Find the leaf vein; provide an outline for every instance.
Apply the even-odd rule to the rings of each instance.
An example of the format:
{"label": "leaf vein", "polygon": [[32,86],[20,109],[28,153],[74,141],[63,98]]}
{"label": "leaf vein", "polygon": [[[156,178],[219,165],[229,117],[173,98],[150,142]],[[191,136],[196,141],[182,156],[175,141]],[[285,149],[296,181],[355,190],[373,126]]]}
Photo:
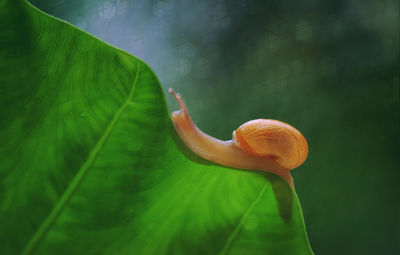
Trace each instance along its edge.
{"label": "leaf vein", "polygon": [[250,214],[261,199],[261,198],[266,191],[269,186],[267,182],[262,188],[256,199],[254,201],[249,207],[240,220],[231,234],[228,238],[226,242],[224,247],[221,252],[220,255],[226,255],[228,251],[232,245],[233,242],[239,233],[242,227]]}
{"label": "leaf vein", "polygon": [[129,94],[123,105],[120,107],[106,128],[85,162],[78,171],[74,178],[68,187],[63,194],[58,202],[39,228],[30,240],[25,248],[22,253],[24,255],[32,254],[32,253],[39,243],[44,237],[55,222],[79,186],[94,162],[114,127],[117,122],[124,111],[131,101],[133,97],[137,81],[139,76],[140,64],[138,64],[135,77]]}

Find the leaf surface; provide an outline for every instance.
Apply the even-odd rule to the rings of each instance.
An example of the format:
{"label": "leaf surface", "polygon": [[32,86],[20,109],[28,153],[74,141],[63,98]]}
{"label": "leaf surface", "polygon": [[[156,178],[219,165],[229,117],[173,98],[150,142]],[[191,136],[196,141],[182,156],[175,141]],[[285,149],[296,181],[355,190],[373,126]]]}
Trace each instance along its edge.
{"label": "leaf surface", "polygon": [[2,142],[0,155],[0,254],[312,254],[307,238],[300,206],[295,193],[282,179],[272,174],[237,170],[219,166],[198,158],[184,146],[171,125],[162,89],[153,71],[142,61],[97,39],[76,27],[43,13],[25,1],[1,0],[0,5],[0,103],[0,138]]}

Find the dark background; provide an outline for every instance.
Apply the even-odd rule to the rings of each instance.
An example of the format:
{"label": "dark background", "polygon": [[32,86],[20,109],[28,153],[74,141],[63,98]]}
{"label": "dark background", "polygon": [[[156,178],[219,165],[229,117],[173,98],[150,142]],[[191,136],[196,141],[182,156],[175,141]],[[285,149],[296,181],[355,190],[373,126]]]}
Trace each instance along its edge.
{"label": "dark background", "polygon": [[[248,120],[258,118],[269,118],[282,120],[298,128],[307,138],[310,148],[309,158],[304,165],[293,171],[296,188],[302,207],[311,245],[316,254],[398,254],[400,238],[399,168],[400,154],[399,68],[398,7],[396,0],[337,0],[333,1],[305,0],[298,1],[278,0],[197,0],[30,0],[34,5],[55,16],[66,20],[104,40],[139,57],[151,66],[159,78],[165,91],[171,87],[183,94],[193,118],[201,129],[220,139],[231,139],[232,131]],[[171,110],[178,108],[172,97],[167,94],[167,101]]]}

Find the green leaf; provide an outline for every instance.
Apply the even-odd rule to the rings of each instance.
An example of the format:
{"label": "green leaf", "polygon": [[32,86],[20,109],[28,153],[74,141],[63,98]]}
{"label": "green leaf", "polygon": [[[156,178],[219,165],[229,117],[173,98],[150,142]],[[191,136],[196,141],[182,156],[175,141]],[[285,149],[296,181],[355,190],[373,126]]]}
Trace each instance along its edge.
{"label": "green leaf", "polygon": [[272,174],[237,170],[218,166],[197,157],[184,146],[172,127],[161,87],[152,70],[140,60],[99,40],[71,25],[43,13],[25,1],[1,0],[0,5],[0,138],[0,254],[312,254],[307,238],[300,206],[295,192],[280,178]]}

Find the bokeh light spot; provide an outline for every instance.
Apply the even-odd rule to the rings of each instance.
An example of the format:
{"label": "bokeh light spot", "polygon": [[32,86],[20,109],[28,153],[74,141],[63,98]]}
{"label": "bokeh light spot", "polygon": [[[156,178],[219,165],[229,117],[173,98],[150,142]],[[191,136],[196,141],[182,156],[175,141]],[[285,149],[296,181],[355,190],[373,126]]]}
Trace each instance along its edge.
{"label": "bokeh light spot", "polygon": [[302,72],[304,68],[303,63],[299,60],[296,59],[291,62],[291,67],[294,73],[297,74],[301,73]]}
{"label": "bokeh light spot", "polygon": [[270,35],[268,38],[268,46],[269,50],[274,51],[276,51],[280,49],[281,45],[281,40],[278,36],[274,35]]}
{"label": "bokeh light spot", "polygon": [[116,12],[116,9],[115,4],[109,1],[105,2],[104,3],[100,8],[99,13],[99,14],[101,18],[106,19],[111,19],[115,16]]}
{"label": "bokeh light spot", "polygon": [[305,41],[309,39],[312,35],[312,28],[308,21],[302,20],[301,20],[296,23],[296,39],[301,41]]}

